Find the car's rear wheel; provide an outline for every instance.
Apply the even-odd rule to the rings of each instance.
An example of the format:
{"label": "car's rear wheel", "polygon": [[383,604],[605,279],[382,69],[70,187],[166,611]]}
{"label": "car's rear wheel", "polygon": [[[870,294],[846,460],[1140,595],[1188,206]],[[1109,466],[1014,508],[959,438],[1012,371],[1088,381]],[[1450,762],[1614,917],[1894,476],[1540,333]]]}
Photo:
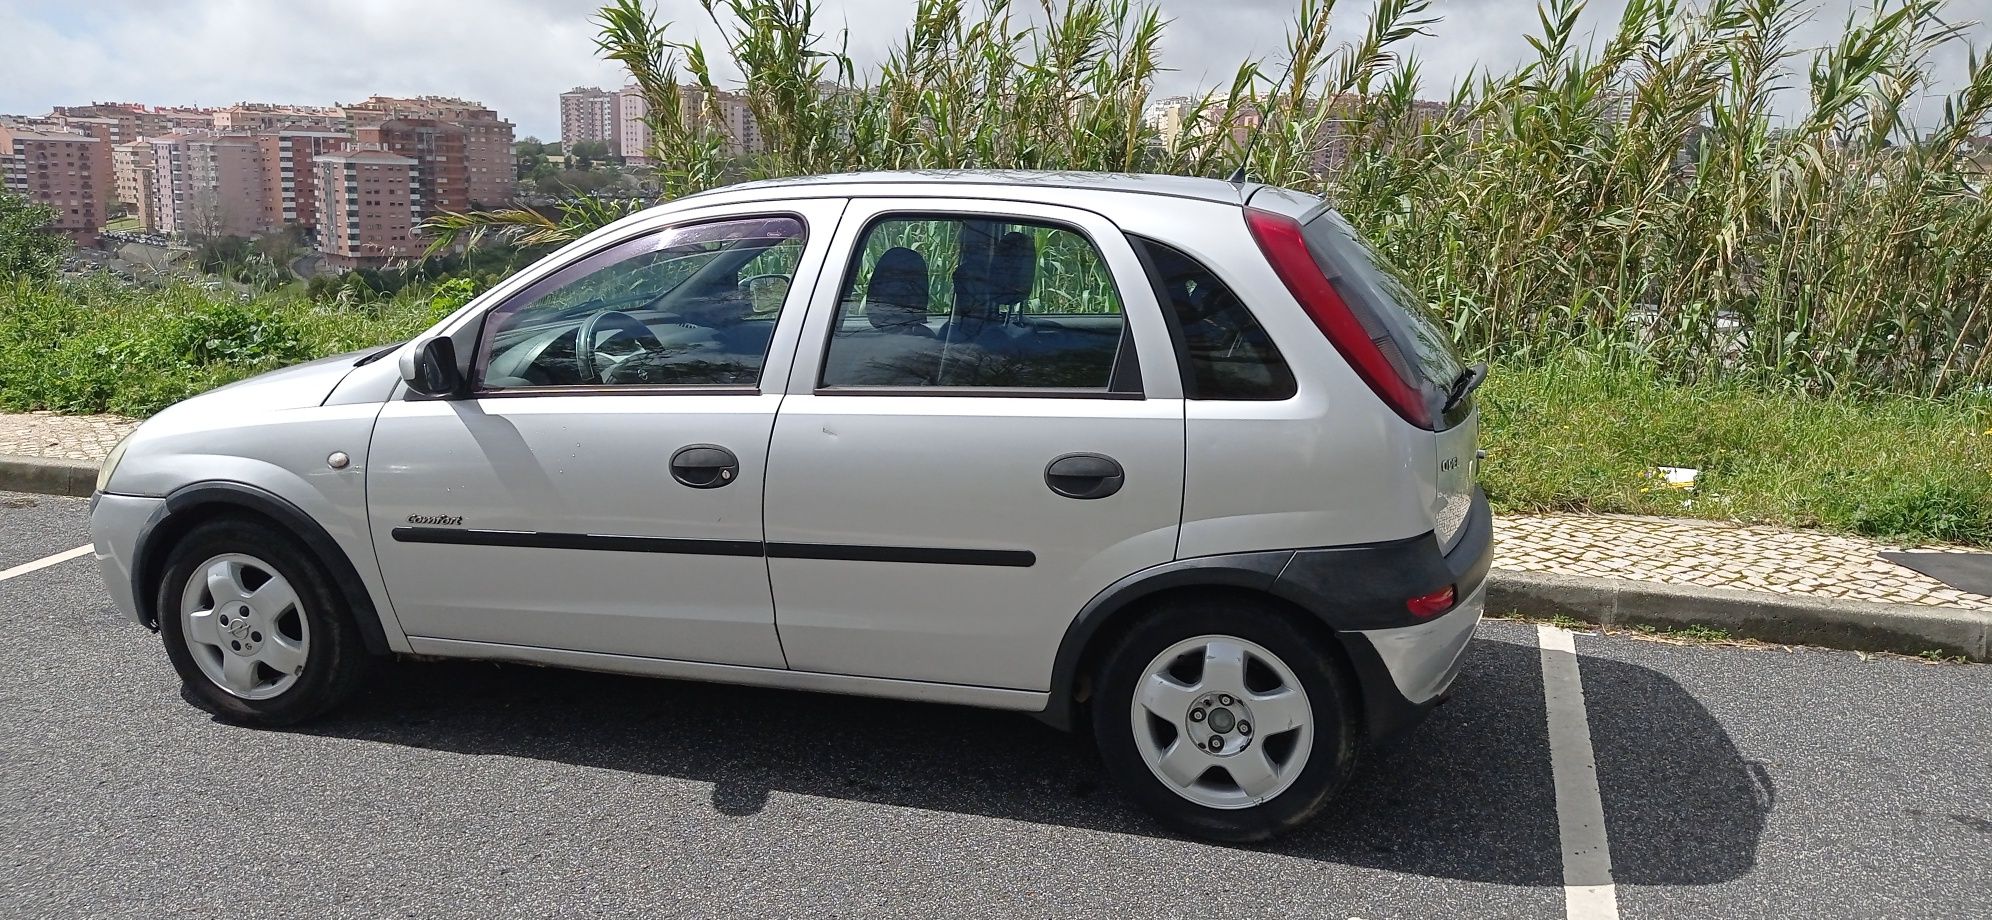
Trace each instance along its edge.
{"label": "car's rear wheel", "polygon": [[169,657],[194,702],[220,717],[244,724],[287,725],[317,716],[349,696],[369,669],[370,659],[351,617],[321,563],[297,539],[270,524],[244,518],[225,518],[198,525],[171,550],[157,594],[161,633]]}
{"label": "car's rear wheel", "polygon": [[1324,641],[1269,606],[1213,599],[1203,603],[1171,603],[1142,618],[1107,656],[1097,674],[1091,714],[1094,732],[1106,764],[1126,793],[1172,828],[1200,837],[1233,842],[1265,839],[1299,825],[1318,813],[1346,779],[1355,758],[1357,735],[1350,685]]}

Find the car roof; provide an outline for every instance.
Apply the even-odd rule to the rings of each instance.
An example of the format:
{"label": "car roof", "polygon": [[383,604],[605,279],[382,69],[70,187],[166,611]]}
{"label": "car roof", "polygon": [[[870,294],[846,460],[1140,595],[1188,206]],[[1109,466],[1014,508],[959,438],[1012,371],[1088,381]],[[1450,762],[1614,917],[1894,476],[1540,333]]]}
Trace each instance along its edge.
{"label": "car roof", "polygon": [[1259,186],[1210,178],[1149,174],[1064,171],[978,170],[920,170],[856,172],[751,181],[708,191],[679,200],[732,198],[752,200],[795,194],[800,188],[824,195],[863,197],[887,195],[919,197],[990,193],[1002,188],[1012,195],[1040,191],[1053,194],[1027,196],[1052,198],[1060,190],[1099,191],[1193,199],[1241,206]]}

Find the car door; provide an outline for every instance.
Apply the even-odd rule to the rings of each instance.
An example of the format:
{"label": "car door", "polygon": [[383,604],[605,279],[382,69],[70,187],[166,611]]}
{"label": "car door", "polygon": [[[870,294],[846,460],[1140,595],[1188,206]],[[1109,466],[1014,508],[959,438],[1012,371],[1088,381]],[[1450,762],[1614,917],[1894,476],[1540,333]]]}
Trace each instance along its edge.
{"label": "car door", "polygon": [[1124,575],[1172,559],[1182,500],[1184,407],[1165,326],[1137,258],[1114,224],[1086,210],[1021,203],[925,199],[856,199],[849,205],[825,265],[773,437],[766,512],[769,566],[781,638],[791,667],[801,670],[1044,691],[1064,629],[1090,598]]}
{"label": "car door", "polygon": [[701,211],[622,238],[520,288],[452,337],[476,342],[467,395],[440,399],[403,394],[385,405],[375,429],[368,477],[370,523],[385,584],[404,631],[419,641],[497,644],[782,668],[762,545],[762,497],[768,442],[808,297],[842,202],[817,200]]}

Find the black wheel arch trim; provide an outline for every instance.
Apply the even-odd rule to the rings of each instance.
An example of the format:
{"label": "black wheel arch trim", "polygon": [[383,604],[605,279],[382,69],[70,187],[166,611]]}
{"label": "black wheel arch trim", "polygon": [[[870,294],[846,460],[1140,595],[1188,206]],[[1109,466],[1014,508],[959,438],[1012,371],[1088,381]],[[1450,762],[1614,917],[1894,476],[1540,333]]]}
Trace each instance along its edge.
{"label": "black wheel arch trim", "polygon": [[161,507],[145,522],[136,539],[131,574],[134,600],[145,625],[157,631],[159,618],[151,585],[166,548],[155,545],[162,526],[179,514],[217,505],[238,507],[268,517],[295,535],[322,561],[335,586],[346,599],[367,650],[376,655],[392,654],[377,607],[352,561],[328,532],[305,512],[281,496],[258,487],[226,480],[190,483],[168,492]]}
{"label": "black wheel arch trim", "polygon": [[1336,635],[1359,682],[1367,734],[1373,738],[1389,737],[1413,726],[1431,706],[1412,704],[1398,692],[1385,664],[1361,631],[1417,625],[1404,601],[1452,585],[1463,600],[1485,581],[1492,557],[1492,513],[1484,494],[1476,488],[1467,522],[1449,550],[1430,532],[1407,539],[1349,546],[1262,551],[1180,559],[1128,575],[1095,596],[1070,624],[1055,656],[1046,709],[1037,718],[1064,731],[1072,728],[1077,707],[1075,696],[1087,652],[1102,628],[1129,605],[1165,590],[1187,587],[1245,588],[1285,600],[1313,615]]}

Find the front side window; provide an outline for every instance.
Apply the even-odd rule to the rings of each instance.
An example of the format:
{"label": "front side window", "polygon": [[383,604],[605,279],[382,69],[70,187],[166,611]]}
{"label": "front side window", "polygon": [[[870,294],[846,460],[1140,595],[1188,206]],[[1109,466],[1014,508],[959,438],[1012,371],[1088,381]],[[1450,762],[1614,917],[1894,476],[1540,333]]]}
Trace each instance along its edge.
{"label": "front side window", "polygon": [[480,351],[480,385],[487,390],[588,386],[753,386],[759,381],[773,329],[806,238],[800,220],[785,216],[732,219],[670,228],[593,255],[537,283],[487,314]]}
{"label": "front side window", "polygon": [[1130,365],[1121,297],[1100,252],[1084,234],[1063,226],[1004,217],[916,217],[879,219],[867,230],[847,271],[821,377],[823,387],[952,388],[1008,388],[1119,391]]}

